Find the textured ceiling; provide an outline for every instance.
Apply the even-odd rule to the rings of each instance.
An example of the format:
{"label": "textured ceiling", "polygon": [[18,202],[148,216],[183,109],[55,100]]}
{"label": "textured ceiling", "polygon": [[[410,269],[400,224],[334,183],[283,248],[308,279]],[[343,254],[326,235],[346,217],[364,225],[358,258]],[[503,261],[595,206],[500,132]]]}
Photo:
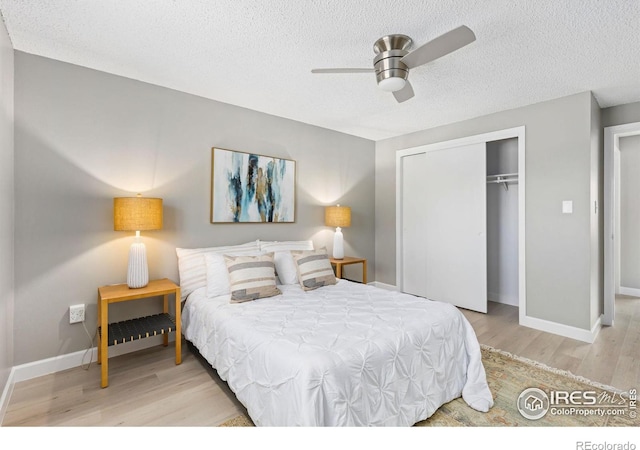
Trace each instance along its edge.
{"label": "textured ceiling", "polygon": [[[589,90],[593,91],[601,108],[640,100],[640,0],[447,0],[214,0],[0,0],[0,8],[15,49],[115,74],[287,118],[371,139],[377,140]],[[311,68],[338,67],[371,67],[374,54],[372,46],[376,39],[391,32],[409,35],[417,46],[460,25],[467,25],[475,32],[477,41],[458,51],[411,71],[410,78],[416,97],[399,105],[390,93],[379,90],[373,74],[311,74]]]}

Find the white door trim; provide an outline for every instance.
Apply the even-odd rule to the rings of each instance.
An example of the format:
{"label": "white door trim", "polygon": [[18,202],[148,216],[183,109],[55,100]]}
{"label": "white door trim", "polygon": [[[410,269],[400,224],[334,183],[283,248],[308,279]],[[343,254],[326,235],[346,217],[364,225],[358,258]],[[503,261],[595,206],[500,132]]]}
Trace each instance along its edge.
{"label": "white door trim", "polygon": [[518,211],[519,282],[519,307],[520,323],[526,316],[526,278],[525,217],[525,126],[512,128],[441,142],[404,149],[396,152],[396,285],[398,290],[402,292],[402,275],[403,271],[402,260],[403,225],[402,220],[402,168],[401,159],[406,156],[432,151],[441,150],[448,148],[512,138],[518,138]]}
{"label": "white door trim", "polygon": [[619,236],[615,233],[616,227],[615,185],[619,175],[615,162],[615,156],[619,151],[619,138],[627,136],[640,135],[640,121],[621,125],[606,127],[604,131],[604,313],[601,324],[612,326],[614,322],[615,314],[616,267],[616,248]]}

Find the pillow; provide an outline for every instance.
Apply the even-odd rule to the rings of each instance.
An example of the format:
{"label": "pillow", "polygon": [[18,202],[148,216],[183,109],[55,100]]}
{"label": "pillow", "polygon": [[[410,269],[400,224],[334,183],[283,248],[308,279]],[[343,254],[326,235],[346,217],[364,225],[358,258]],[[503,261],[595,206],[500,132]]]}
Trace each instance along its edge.
{"label": "pillow", "polygon": [[193,291],[201,287],[205,287],[207,283],[206,276],[206,267],[203,255],[209,253],[222,253],[240,250],[246,250],[250,248],[254,251],[259,251],[258,241],[253,241],[245,244],[229,246],[190,249],[182,248],[176,248],[180,281],[181,293],[181,299],[184,300]]}
{"label": "pillow", "polygon": [[312,290],[322,286],[333,285],[338,283],[325,248],[318,249],[320,250],[304,251],[292,251],[291,253],[297,268],[299,282],[302,288],[306,291]]}
{"label": "pillow", "polygon": [[276,251],[274,254],[274,260],[276,272],[280,282],[280,284],[287,285],[298,284],[298,276],[296,266],[290,251]]}
{"label": "pillow", "polygon": [[276,241],[267,242],[261,241],[259,243],[261,250],[265,252],[274,252],[274,258],[276,273],[281,284],[288,285],[299,283],[296,265],[291,254],[291,250],[314,250],[313,241],[308,240],[306,241],[284,241],[280,242]]}
{"label": "pillow", "polygon": [[313,250],[314,248],[313,242],[310,240],[303,240],[299,241],[257,241],[261,251],[266,252],[278,251],[293,250]]}
{"label": "pillow", "polygon": [[235,256],[254,256],[263,254],[252,247],[248,247],[245,249],[239,249],[226,253],[208,252],[201,256],[204,258],[206,269],[206,281],[207,297],[212,298],[217,296],[230,294],[230,287],[228,270],[225,262],[224,255]]}
{"label": "pillow", "polygon": [[280,295],[281,291],[276,287],[275,274],[275,267],[272,253],[255,256],[233,256],[225,255],[224,257],[228,272],[231,295],[231,303],[238,303],[252,300]]}

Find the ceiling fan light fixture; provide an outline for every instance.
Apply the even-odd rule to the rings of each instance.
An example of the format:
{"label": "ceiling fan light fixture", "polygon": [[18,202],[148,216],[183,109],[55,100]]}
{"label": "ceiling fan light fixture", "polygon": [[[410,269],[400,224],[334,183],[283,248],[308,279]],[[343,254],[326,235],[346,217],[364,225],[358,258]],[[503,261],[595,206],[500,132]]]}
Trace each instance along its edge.
{"label": "ceiling fan light fixture", "polygon": [[[472,30],[466,26],[462,25],[431,40],[414,50],[410,50],[413,44],[410,37],[400,34],[394,34],[383,36],[375,42],[373,48],[375,55],[373,62],[373,68],[379,88],[387,92],[391,92],[398,103],[402,103],[414,97],[413,87],[408,79],[410,69],[421,66],[453,52],[475,41],[476,37]],[[368,73],[372,69],[356,68],[338,68],[334,69],[313,69],[311,73]]]}
{"label": "ceiling fan light fixture", "polygon": [[377,85],[383,90],[389,92],[393,92],[403,89],[407,81],[402,77],[393,76],[380,80]]}
{"label": "ceiling fan light fixture", "polygon": [[400,90],[405,86],[408,75],[408,67],[400,60],[409,53],[405,50],[399,50],[390,50],[378,53],[374,59],[374,68],[376,72],[376,77],[379,88],[387,92],[394,92]]}

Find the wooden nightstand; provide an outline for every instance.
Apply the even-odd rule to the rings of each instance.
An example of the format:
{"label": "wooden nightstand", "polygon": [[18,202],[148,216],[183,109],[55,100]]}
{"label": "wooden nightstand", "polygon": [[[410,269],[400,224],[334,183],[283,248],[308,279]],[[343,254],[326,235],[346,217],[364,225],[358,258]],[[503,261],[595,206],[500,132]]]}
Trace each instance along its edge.
{"label": "wooden nightstand", "polygon": [[[157,335],[163,335],[163,345],[168,346],[168,335],[171,331],[176,333],[175,348],[176,353],[175,358],[176,364],[181,364],[181,302],[180,287],[168,279],[151,280],[145,288],[131,289],[125,284],[111,285],[98,288],[98,333],[99,337],[98,350],[98,364],[101,364],[101,387],[108,387],[108,346],[115,345]],[[130,301],[157,296],[163,296],[163,313],[109,324],[108,317],[108,310],[111,303]],[[175,317],[169,316],[169,297],[172,293],[175,297]],[[109,330],[105,334],[103,330]]]}
{"label": "wooden nightstand", "polygon": [[342,259],[329,258],[332,265],[335,265],[336,269],[336,278],[342,278],[343,270],[343,266],[353,264],[361,263],[363,271],[362,281],[365,285],[367,282],[367,260],[364,258],[359,258],[346,256]]}

